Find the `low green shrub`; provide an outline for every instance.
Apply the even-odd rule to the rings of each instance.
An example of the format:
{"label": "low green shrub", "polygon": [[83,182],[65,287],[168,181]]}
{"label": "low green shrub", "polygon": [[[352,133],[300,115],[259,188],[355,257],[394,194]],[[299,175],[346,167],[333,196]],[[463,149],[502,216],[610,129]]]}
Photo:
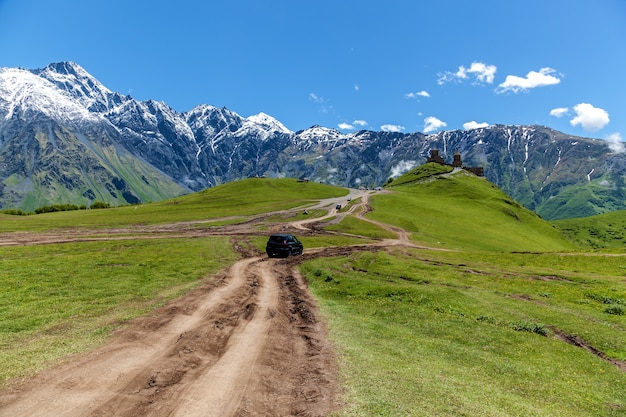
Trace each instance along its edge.
{"label": "low green shrub", "polygon": [[79,206],[72,204],[60,204],[56,205],[52,205],[40,207],[36,209],[35,208],[35,213],[38,214],[54,212],[65,211],[70,211],[79,210],[80,208]]}
{"label": "low green shrub", "polygon": [[624,315],[625,313],[625,308],[620,305],[610,305],[604,309],[604,312],[608,314],[617,315]]}

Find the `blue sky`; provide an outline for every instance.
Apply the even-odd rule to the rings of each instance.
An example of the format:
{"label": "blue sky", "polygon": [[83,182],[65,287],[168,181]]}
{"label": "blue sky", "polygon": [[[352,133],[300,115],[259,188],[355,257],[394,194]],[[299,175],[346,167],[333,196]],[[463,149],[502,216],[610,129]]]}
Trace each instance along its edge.
{"label": "blue sky", "polygon": [[181,113],[203,103],[228,108],[245,117],[265,111],[294,132],[317,124],[349,132],[362,129],[428,133],[491,124],[545,125],[573,135],[616,140],[626,139],[626,0],[446,0],[428,1],[406,0],[282,0],[270,1],[238,0],[207,1],[113,0],[0,0],[0,67],[41,68],[52,62],[75,61],[110,89],[142,100],[159,99]]}

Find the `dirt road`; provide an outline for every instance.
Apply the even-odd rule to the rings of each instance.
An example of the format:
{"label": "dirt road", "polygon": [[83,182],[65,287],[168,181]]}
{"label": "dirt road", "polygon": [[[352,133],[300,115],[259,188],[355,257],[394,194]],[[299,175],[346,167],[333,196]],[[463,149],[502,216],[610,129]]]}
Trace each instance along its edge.
{"label": "dirt road", "polygon": [[[195,290],[144,317],[137,319],[114,335],[109,343],[91,352],[69,358],[61,365],[44,371],[29,380],[14,384],[0,393],[0,416],[57,416],[324,416],[337,407],[338,387],[333,349],[326,339],[325,330],[304,281],[295,267],[303,259],[319,256],[330,256],[361,248],[310,251],[302,257],[275,260],[247,248],[245,242],[234,242],[244,257],[226,271]],[[41,235],[24,233],[0,236],[0,245],[29,245],[94,239],[93,233],[60,235],[51,234]],[[163,238],[194,233],[198,230],[182,224],[136,233],[137,237]],[[99,232],[99,239],[134,238],[123,231]],[[212,233],[242,235],[242,226],[230,226]],[[334,201],[327,201],[329,211],[334,209]],[[301,230],[307,230],[303,223],[296,226]],[[365,206],[365,198],[358,207]]]}
{"label": "dirt road", "polygon": [[225,274],[145,317],[134,321],[132,325],[117,333],[110,343],[90,353],[67,359],[65,364],[43,372],[33,379],[0,394],[0,415],[7,416],[283,416],[291,415],[322,416],[333,410],[337,387],[332,349],[325,340],[324,331],[302,278],[297,274],[289,260],[270,260],[264,257],[250,257],[237,262]]}

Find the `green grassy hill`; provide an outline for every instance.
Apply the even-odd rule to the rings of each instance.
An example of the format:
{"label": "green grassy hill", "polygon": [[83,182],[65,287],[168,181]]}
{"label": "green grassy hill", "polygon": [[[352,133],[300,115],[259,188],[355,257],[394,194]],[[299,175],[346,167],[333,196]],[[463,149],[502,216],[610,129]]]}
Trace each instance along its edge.
{"label": "green grassy hill", "polygon": [[626,211],[616,211],[583,218],[576,218],[560,220],[556,220],[552,222],[559,229],[569,238],[584,247],[595,248],[626,248]]}
{"label": "green grassy hill", "polygon": [[281,179],[251,178],[224,184],[195,193],[156,203],[130,206],[124,206],[103,210],[84,210],[64,212],[57,212],[27,216],[19,216],[0,214],[0,231],[32,230],[31,231],[65,227],[86,227],[90,228],[117,227],[138,224],[152,224],[210,219],[231,216],[249,216],[271,211],[282,210],[305,205],[327,198],[333,198],[347,195],[348,191],[344,188],[311,182],[303,182],[288,178]]}
{"label": "green grassy hill", "polygon": [[450,168],[428,163],[396,179],[385,187],[391,192],[373,196],[371,204],[374,210],[369,215],[373,219],[398,226],[412,232],[412,239],[421,243],[455,249],[468,249],[498,251],[559,251],[575,249],[575,245],[566,239],[559,230],[516,202],[487,180],[463,171],[451,173]]}

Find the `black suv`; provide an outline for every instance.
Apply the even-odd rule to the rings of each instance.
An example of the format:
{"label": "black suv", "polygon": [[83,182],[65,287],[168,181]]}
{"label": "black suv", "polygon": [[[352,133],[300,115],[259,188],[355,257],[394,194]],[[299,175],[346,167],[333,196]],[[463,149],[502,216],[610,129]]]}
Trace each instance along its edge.
{"label": "black suv", "polygon": [[294,236],[290,234],[274,234],[269,237],[266,247],[266,252],[269,257],[286,257],[303,253],[303,244]]}

